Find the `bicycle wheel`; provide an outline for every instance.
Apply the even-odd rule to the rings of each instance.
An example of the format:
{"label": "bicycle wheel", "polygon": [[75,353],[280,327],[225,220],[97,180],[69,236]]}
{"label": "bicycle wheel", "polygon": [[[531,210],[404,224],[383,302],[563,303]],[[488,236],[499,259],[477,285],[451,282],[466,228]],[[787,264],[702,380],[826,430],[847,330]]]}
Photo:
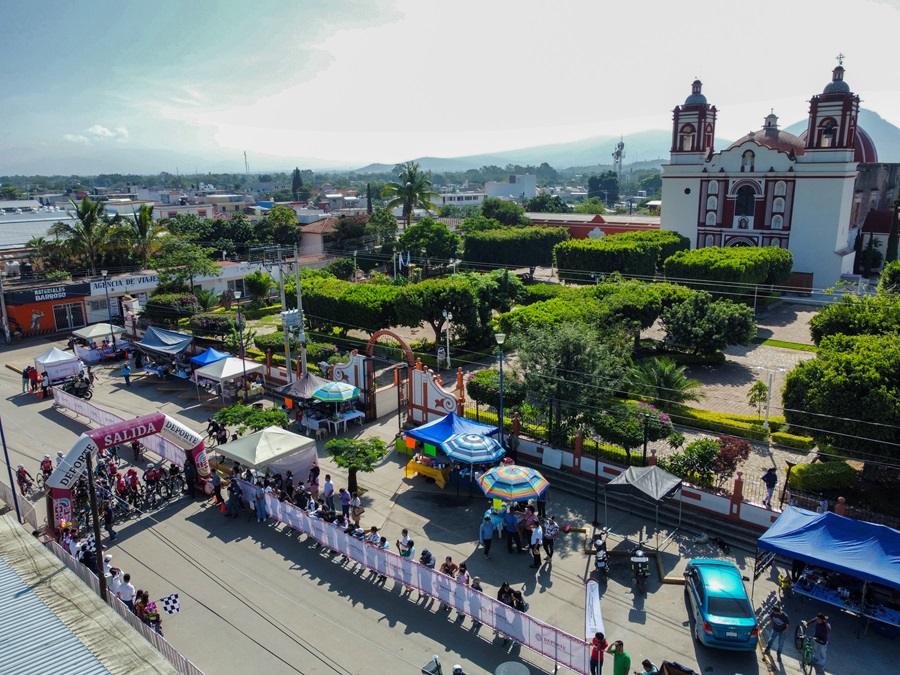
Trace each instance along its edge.
{"label": "bicycle wheel", "polygon": [[805,633],[804,629],[802,625],[797,625],[795,629],[794,639],[795,649],[802,654],[803,652]]}
{"label": "bicycle wheel", "polygon": [[35,487],[37,491],[43,491],[45,487],[44,478],[43,474],[39,472],[35,478]]}
{"label": "bicycle wheel", "polygon": [[183,478],[179,475],[171,478],[171,490],[173,495],[180,495],[184,491],[185,483]]}
{"label": "bicycle wheel", "polygon": [[803,675],[811,675],[816,672],[813,663],[813,648],[811,644],[807,643],[801,656],[800,663]]}
{"label": "bicycle wheel", "polygon": [[160,496],[163,501],[168,500],[172,494],[170,486],[168,481],[160,481],[157,490]]}

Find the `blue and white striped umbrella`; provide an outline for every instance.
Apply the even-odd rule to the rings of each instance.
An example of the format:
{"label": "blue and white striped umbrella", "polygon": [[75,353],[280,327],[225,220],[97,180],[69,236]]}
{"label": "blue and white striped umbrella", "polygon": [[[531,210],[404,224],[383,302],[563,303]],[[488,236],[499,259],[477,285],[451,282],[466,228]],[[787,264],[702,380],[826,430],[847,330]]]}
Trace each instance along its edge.
{"label": "blue and white striped umbrella", "polygon": [[340,403],[356,398],[360,395],[359,388],[344,382],[333,381],[321,386],[314,391],[312,397],[320,401]]}
{"label": "blue and white striped umbrella", "polygon": [[470,464],[487,463],[495,461],[504,455],[505,451],[498,441],[490,437],[472,433],[454,434],[441,444],[448,457]]}

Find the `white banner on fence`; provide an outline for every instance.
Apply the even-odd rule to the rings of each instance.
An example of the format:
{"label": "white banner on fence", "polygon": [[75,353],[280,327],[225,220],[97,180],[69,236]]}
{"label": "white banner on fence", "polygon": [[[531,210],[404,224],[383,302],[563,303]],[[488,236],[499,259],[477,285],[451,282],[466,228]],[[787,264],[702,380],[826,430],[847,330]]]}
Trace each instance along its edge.
{"label": "white banner on fence", "polygon": [[[58,388],[53,387],[52,391],[56,405],[82,416],[101,426],[105,426],[124,421],[124,419],[113,413],[98,407],[86,400],[67,393]],[[182,448],[156,434],[141,438],[141,444],[146,448],[157,455],[182,467],[186,457],[185,452]]]}
{"label": "white banner on fence", "polygon": [[602,617],[600,602],[599,583],[596,579],[590,579],[586,582],[585,591],[585,636],[588,641],[592,640],[597,632],[606,633]]}
{"label": "white banner on fence", "polygon": [[[365,567],[438,600],[492,629],[496,629],[532,650],[577,673],[585,674],[589,672],[589,648],[586,642],[557,629],[454,580],[447,576],[391,551],[386,551],[345,534],[342,529],[317,518],[312,518],[303,510],[291,504],[278,501],[271,493],[265,497],[268,515],[311,537],[328,548],[344,555]],[[240,481],[243,495],[252,501],[256,488],[249,483]],[[597,611],[599,617],[599,594],[597,594]]]}

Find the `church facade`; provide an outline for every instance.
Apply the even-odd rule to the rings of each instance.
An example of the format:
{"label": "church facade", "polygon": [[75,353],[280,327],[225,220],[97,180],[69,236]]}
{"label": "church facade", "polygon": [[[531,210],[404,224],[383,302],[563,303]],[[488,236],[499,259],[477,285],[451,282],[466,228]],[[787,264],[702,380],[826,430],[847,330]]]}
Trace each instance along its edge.
{"label": "church facade", "polygon": [[823,92],[811,98],[807,129],[800,137],[780,130],[775,112],[767,115],[762,128],[743,137],[717,153],[715,147],[716,107],[708,103],[699,80],[695,80],[684,104],[674,109],[670,162],[663,167],[662,209],[661,228],[680,232],[690,240],[693,248],[716,246],[778,246],[792,251],[795,272],[810,274],[812,288],[826,288],[853,272],[856,238],[867,207],[855,187],[861,163],[877,163],[875,147],[867,133],[856,125],[860,101],[844,80],[844,68],[839,64]]}

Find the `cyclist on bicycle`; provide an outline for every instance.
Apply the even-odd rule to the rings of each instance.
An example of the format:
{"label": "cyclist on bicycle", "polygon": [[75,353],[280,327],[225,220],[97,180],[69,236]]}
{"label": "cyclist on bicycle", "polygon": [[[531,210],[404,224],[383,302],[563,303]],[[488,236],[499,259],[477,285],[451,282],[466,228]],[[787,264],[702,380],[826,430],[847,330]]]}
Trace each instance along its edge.
{"label": "cyclist on bicycle", "polygon": [[40,468],[43,475],[45,482],[49,477],[53,470],[53,463],[51,459],[49,454],[45,454],[43,460],[41,461]]}
{"label": "cyclist on bicycle", "polygon": [[152,463],[149,463],[143,475],[143,479],[146,485],[146,489],[148,493],[154,490],[158,484],[158,483],[161,478],[160,472],[156,470],[156,469]]}
{"label": "cyclist on bicycle", "polygon": [[24,464],[18,464],[16,472],[16,479],[22,496],[24,497],[26,490],[31,488],[33,481],[33,479],[24,467]]}
{"label": "cyclist on bicycle", "polygon": [[119,498],[124,499],[128,491],[128,487],[122,475],[118,473],[117,478],[115,485],[115,492]]}

